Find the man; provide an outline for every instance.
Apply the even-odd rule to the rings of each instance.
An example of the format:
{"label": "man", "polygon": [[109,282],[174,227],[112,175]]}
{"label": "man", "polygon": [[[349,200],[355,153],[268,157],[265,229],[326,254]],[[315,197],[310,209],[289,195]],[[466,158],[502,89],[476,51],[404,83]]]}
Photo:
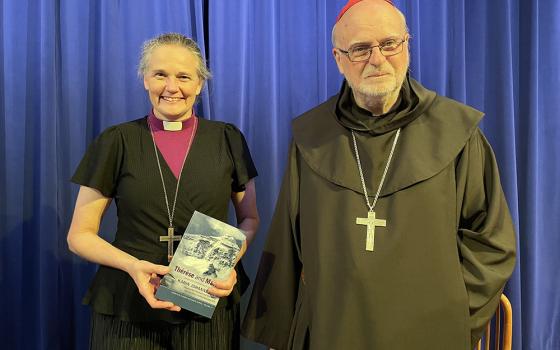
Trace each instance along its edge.
{"label": "man", "polygon": [[514,230],[499,180],[498,170],[492,150],[478,127],[482,113],[426,89],[407,75],[409,63],[409,36],[404,17],[390,2],[381,0],[349,1],[341,12],[333,30],[333,55],[345,81],[339,94],[293,121],[293,141],[288,165],[243,328],[244,336],[278,349],[472,349],[497,306],[502,290],[514,267],[515,255]]}

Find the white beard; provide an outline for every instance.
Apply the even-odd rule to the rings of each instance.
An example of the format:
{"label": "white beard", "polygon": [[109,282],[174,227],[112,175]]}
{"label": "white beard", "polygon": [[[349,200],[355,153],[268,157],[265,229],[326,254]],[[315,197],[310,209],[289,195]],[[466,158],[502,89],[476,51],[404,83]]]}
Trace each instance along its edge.
{"label": "white beard", "polygon": [[[379,71],[387,72],[392,75],[389,77],[384,77],[385,81],[378,83],[363,81],[356,86],[347,80],[349,85],[355,93],[362,96],[366,100],[374,98],[375,99],[381,99],[390,97],[391,95],[399,92],[405,79],[408,68],[401,74],[397,75],[392,67],[386,67],[388,68]],[[362,74],[365,76],[374,73],[369,71]]]}
{"label": "white beard", "polygon": [[395,92],[395,90],[399,89],[402,84],[398,84],[394,76],[384,79],[388,80],[380,84],[374,84],[362,83],[357,86],[353,86],[350,82],[348,82],[353,91],[365,97],[383,97],[388,96]]}

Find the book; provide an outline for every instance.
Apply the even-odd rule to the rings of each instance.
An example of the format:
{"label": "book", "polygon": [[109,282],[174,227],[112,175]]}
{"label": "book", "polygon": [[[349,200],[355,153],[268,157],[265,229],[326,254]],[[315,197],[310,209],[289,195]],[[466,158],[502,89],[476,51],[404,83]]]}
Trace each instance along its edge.
{"label": "book", "polygon": [[172,302],[182,308],[211,319],[219,298],[208,294],[207,290],[211,287],[211,281],[227,279],[235,265],[237,256],[245,239],[244,233],[235,227],[199,212],[195,211],[182,237],[170,263],[170,272],[163,277],[155,295],[158,299]]}

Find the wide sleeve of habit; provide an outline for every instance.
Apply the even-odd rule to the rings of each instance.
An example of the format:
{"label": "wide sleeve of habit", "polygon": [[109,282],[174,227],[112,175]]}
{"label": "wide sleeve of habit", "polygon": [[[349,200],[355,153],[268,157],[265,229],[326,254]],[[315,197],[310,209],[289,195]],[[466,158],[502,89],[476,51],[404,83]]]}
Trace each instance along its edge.
{"label": "wide sleeve of habit", "polygon": [[118,183],[122,164],[124,156],[124,143],[122,135],[117,126],[107,128],[91,143],[74,174],[71,181],[78,184],[98,190],[106,197],[114,197]]}
{"label": "wide sleeve of habit", "polygon": [[263,251],[252,294],[242,327],[242,333],[245,337],[277,349],[286,349],[291,330],[292,321],[296,312],[296,305],[302,270],[301,258],[299,246],[298,217],[299,189],[298,160],[296,147],[293,141],[290,147],[290,155],[288,165],[283,180],[276,207]]}
{"label": "wide sleeve of habit", "polygon": [[505,198],[501,187],[497,165],[494,154],[488,142],[478,128],[467,143],[457,162],[457,214],[459,219],[458,236],[459,251],[462,260],[463,274],[469,300],[471,335],[472,344],[476,344],[480,338],[486,325],[493,315],[499,302],[502,291],[513,270],[515,263],[515,252],[516,246],[514,229]]}

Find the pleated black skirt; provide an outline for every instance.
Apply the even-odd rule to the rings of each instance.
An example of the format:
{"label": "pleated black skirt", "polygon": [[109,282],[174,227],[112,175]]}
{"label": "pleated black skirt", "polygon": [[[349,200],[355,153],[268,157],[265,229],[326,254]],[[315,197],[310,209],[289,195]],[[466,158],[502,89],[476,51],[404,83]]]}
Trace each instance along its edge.
{"label": "pleated black skirt", "polygon": [[120,320],[113,316],[105,315],[93,312],[91,321],[90,350],[132,350],[161,350],[165,349],[184,350],[238,350],[240,346],[240,317],[239,304],[230,308],[222,308],[216,310],[211,320],[203,319],[194,319],[182,324],[171,324],[163,322],[133,322]]}

